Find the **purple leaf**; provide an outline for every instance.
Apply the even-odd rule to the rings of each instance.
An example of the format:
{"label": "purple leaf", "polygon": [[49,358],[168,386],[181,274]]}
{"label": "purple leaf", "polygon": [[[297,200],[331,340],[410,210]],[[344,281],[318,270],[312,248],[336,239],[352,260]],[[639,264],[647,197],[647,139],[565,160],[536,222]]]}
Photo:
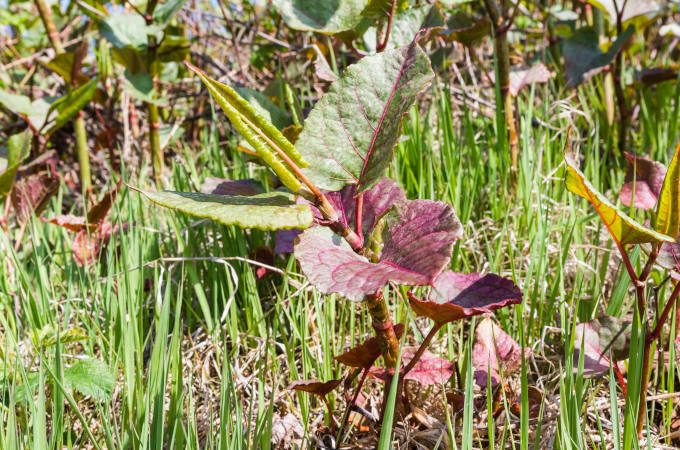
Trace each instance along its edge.
{"label": "purple leaf", "polygon": [[[472,364],[475,369],[474,375],[477,384],[481,387],[486,387],[489,376],[493,385],[497,385],[501,379],[501,373],[505,376],[521,366],[522,350],[518,343],[487,317],[479,323],[475,331],[475,340],[472,351]],[[530,349],[525,347],[524,353],[526,357],[530,354]]]}
{"label": "purple leaf", "polygon": [[631,322],[615,317],[604,315],[587,322],[577,324],[575,328],[574,347],[574,371],[578,368],[580,351],[583,345],[584,355],[584,374],[589,376],[608,373],[611,365],[610,354],[617,360],[627,359],[629,350],[631,329]]}
{"label": "purple leaf", "polygon": [[444,203],[425,200],[407,201],[395,206],[387,215],[383,238],[385,245],[378,263],[369,262],[364,256],[355,253],[343,239],[325,228],[315,227],[307,230],[300,236],[295,248],[295,255],[308,279],[323,293],[337,293],[353,301],[362,301],[366,295],[374,293],[389,281],[399,284],[412,285],[425,285],[430,283],[449,262],[454,241],[460,237],[462,228],[451,206]]}
{"label": "purple leaf", "polygon": [[421,300],[409,293],[410,304],[416,314],[427,317],[438,323],[445,323],[485,313],[490,313],[495,310],[509,305],[521,303],[522,297],[522,292],[512,281],[494,274],[483,275],[478,273],[463,274],[447,271],[440,274],[434,282],[433,289],[427,300]]}
{"label": "purple leaf", "polygon": [[[409,373],[402,377],[406,380],[411,380],[416,381],[424,386],[439,385],[446,383],[453,374],[455,366],[453,362],[440,358],[426,350],[423,353]],[[370,372],[371,375],[383,381],[391,379],[394,372],[393,369],[377,368]],[[402,365],[407,365],[413,357],[416,352],[418,347],[407,347],[402,349]]]}
{"label": "purple leaf", "polygon": [[626,206],[631,206],[631,204],[640,209],[649,210],[654,208],[662,188],[667,169],[663,164],[643,157],[638,157],[625,152],[625,154],[628,164],[628,169],[625,178],[625,183],[621,189],[619,196],[620,201]]}
{"label": "purple leaf", "polygon": [[233,180],[214,177],[207,177],[204,181],[201,187],[201,192],[206,194],[227,195],[252,196],[266,192],[259,181],[251,179]]}
{"label": "purple leaf", "polygon": [[277,230],[275,234],[275,246],[274,250],[276,254],[280,254],[293,253],[294,249],[294,245],[295,239],[304,231],[297,229],[285,229],[283,230]]}
{"label": "purple leaf", "polygon": [[680,273],[680,234],[675,243],[668,243],[666,242],[662,243],[656,263],[665,268],[674,271],[670,274],[676,279],[678,279],[678,273]]}

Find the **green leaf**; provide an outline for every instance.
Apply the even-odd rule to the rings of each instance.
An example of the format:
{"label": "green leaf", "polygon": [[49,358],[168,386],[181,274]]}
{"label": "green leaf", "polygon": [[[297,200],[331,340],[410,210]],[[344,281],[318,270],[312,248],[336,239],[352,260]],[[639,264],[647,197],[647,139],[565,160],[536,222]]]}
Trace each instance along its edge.
{"label": "green leaf", "polygon": [[234,89],[254,108],[267,120],[280,130],[282,130],[293,123],[291,119],[282,109],[263,94],[255,90],[248,88],[237,88]]}
{"label": "green leaf", "polygon": [[155,104],[159,106],[164,106],[166,103],[165,98],[156,98],[154,85],[152,77],[149,73],[142,71],[133,74],[130,70],[126,69],[124,72],[124,79],[122,85],[123,90],[129,94],[132,97],[143,102]]}
{"label": "green leaf", "polygon": [[329,35],[337,35],[341,34],[349,38],[355,35],[353,31],[362,20],[362,12],[367,4],[367,0],[273,0],[273,4],[289,27],[301,31],[312,31]]}
{"label": "green leaf", "polygon": [[567,166],[566,185],[568,190],[588,200],[595,208],[598,214],[614,239],[622,245],[658,242],[674,242],[674,239],[650,229],[641,224],[622,212],[618,211],[604,196],[595,189],[578,168],[577,163],[568,151],[565,155],[565,162]]}
{"label": "green leaf", "polygon": [[624,24],[631,22],[638,26],[646,26],[663,12],[666,8],[661,2],[653,0],[588,0],[588,3],[608,13],[611,23],[616,25],[617,19],[617,12],[621,12],[621,22]]}
{"label": "green leaf", "polygon": [[63,376],[66,387],[74,389],[87,396],[99,401],[110,401],[115,381],[115,377],[109,368],[103,361],[92,358],[88,358],[79,361],[71,366],[64,369]]}
{"label": "green leaf", "polygon": [[147,35],[150,31],[143,17],[136,13],[115,13],[101,20],[99,28],[101,35],[109,41],[114,47],[119,48],[132,47],[139,50],[146,48],[147,44]]}
{"label": "green leaf", "polygon": [[284,185],[294,192],[298,192],[302,186],[291,170],[290,162],[294,164],[299,168],[306,167],[307,163],[279,129],[268,120],[233,89],[209,77],[199,69],[187,63],[187,67],[199,75],[213,97],[223,110],[235,128],[257,152],[264,162],[274,170]]}
{"label": "green leaf", "polygon": [[58,114],[54,122],[46,132],[45,135],[50,135],[70,121],[76,114],[86,106],[93,97],[97,86],[97,79],[95,78],[64,96],[52,104],[49,111],[48,116],[52,111],[57,110]]}
{"label": "green leaf", "polygon": [[35,112],[31,101],[29,97],[24,95],[19,94],[15,94],[1,90],[0,91],[0,104],[3,104],[4,106],[18,114],[31,115]]}
{"label": "green leaf", "polygon": [[174,16],[180,11],[186,1],[187,0],[169,0],[164,3],[156,7],[153,14],[154,22],[160,26],[164,26],[171,21]]}
{"label": "green leaf", "polygon": [[655,230],[672,238],[676,238],[680,231],[680,143],[679,143],[667,171],[659,197],[653,225]]}
{"label": "green leaf", "polygon": [[313,218],[311,210],[308,204],[295,204],[295,195],[283,192],[274,192],[249,196],[236,196],[166,191],[160,192],[147,192],[138,190],[148,198],[159,205],[201,218],[208,218],[219,222],[225,225],[234,225],[244,228],[255,228],[265,230],[287,229],[296,228],[304,229],[310,226]]}
{"label": "green leaf", "polygon": [[440,29],[444,24],[444,19],[437,4],[412,8],[396,13],[393,19],[392,28],[386,49],[406,46],[410,44],[421,29],[429,30],[430,29]]}
{"label": "green leaf", "polygon": [[365,57],[345,70],[339,80],[331,84],[329,91],[316,105],[305,121],[305,126],[296,144],[302,155],[312,165],[303,171],[318,187],[335,192],[348,184],[358,184],[358,193],[368,189],[380,180],[392,161],[393,151],[401,135],[402,117],[411,107],[419,94],[428,87],[434,75],[427,56],[417,44],[413,43],[408,46]]}
{"label": "green leaf", "polygon": [[446,24],[446,29],[442,31],[440,35],[445,39],[459,42],[467,46],[471,46],[486,36],[490,34],[490,21],[485,16],[477,20],[460,11],[453,14]]}
{"label": "green leaf", "polygon": [[[374,18],[380,18],[387,17],[391,10],[392,0],[368,0],[368,2],[361,14],[365,17],[373,19]],[[405,10],[408,6],[408,0],[398,0],[395,10],[397,12]]]}
{"label": "green leaf", "polygon": [[[0,153],[0,197],[7,195],[13,185],[16,173],[23,160],[29,155],[32,135],[28,129],[23,132],[13,135],[7,139],[7,156],[5,159]],[[5,163],[2,165],[3,159]]]}
{"label": "green leaf", "polygon": [[571,37],[562,41],[565,60],[565,73],[567,81],[567,87],[573,88],[588,80],[603,70],[612,62],[625,43],[633,34],[635,30],[633,26],[629,26],[626,30],[619,35],[606,52],[602,52],[599,46],[599,39],[595,28],[591,27],[584,27],[576,30]]}

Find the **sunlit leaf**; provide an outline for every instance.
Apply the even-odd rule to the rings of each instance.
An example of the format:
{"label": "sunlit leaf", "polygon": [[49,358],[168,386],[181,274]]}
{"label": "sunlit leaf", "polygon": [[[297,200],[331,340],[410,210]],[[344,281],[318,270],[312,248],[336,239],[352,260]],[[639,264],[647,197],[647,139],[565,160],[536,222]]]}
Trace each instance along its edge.
{"label": "sunlit leaf", "polygon": [[169,23],[172,19],[181,9],[186,1],[187,0],[170,0],[158,5],[154,10],[153,16],[155,23],[161,26],[164,26]]}
{"label": "sunlit leaf", "polygon": [[418,39],[421,43],[431,37],[433,33],[437,33],[444,25],[444,19],[438,6],[436,4],[410,8],[397,13],[393,19],[391,32],[389,38],[386,48],[390,49],[409,45],[420,30],[428,30],[432,31],[429,36],[423,39]]}
{"label": "sunlit leaf", "polygon": [[23,160],[27,158],[30,152],[32,134],[28,129],[23,132],[10,136],[7,140],[6,156],[0,153],[0,197],[6,196],[10,191],[14,182],[16,174]]}
{"label": "sunlit leaf", "polygon": [[11,192],[10,198],[18,223],[26,223],[32,214],[38,215],[42,212],[51,196],[55,194],[59,184],[58,178],[48,174],[33,174],[16,182]]}
{"label": "sunlit leaf", "polygon": [[[499,384],[501,376],[506,376],[521,366],[522,350],[518,343],[489,318],[485,318],[477,326],[475,333],[475,339],[472,351],[472,364],[475,369],[474,377],[477,384],[482,387],[486,387],[489,377],[493,385]],[[526,357],[530,354],[530,348],[525,348],[524,353]]]}
{"label": "sunlit leaf", "polygon": [[346,34],[353,35],[352,31],[362,20],[361,14],[367,4],[367,0],[326,0],[320,2],[316,0],[273,0],[274,5],[285,22],[291,28],[302,31],[312,31],[329,35]]}
{"label": "sunlit leaf", "polygon": [[[370,18],[382,18],[386,17],[390,14],[392,5],[392,0],[369,0],[361,14],[365,17]],[[398,0],[395,8],[395,12],[404,11],[408,6],[408,0]]]}
{"label": "sunlit leaf", "polygon": [[93,97],[97,86],[97,79],[95,78],[74,90],[70,91],[68,94],[54,102],[51,106],[48,115],[53,111],[57,111],[57,116],[45,134],[50,135],[74,118],[78,112],[82,110],[90,101]]}
{"label": "sunlit leaf", "polygon": [[[368,368],[372,366],[382,352],[380,346],[380,340],[376,337],[372,337],[342,354],[335,357],[335,360],[345,365],[352,367]],[[394,325],[394,330],[398,340],[403,335],[404,329],[404,324],[399,323],[399,324]]]}
{"label": "sunlit leaf", "polygon": [[[423,386],[442,385],[446,383],[454,373],[455,365],[454,363],[445,359],[441,358],[426,350],[425,350],[413,367],[403,378],[405,380],[410,380],[418,382]],[[384,381],[392,378],[394,371],[383,368],[375,368],[370,372],[374,377]],[[402,364],[407,365],[411,360],[417,351],[417,347],[407,347],[402,349]]]}
{"label": "sunlit leaf", "polygon": [[279,129],[270,122],[232,88],[208,77],[203,71],[187,63],[187,66],[199,76],[205,84],[213,97],[223,110],[234,127],[257,152],[264,162],[274,170],[284,185],[294,192],[299,191],[302,185],[298,179],[292,174],[289,161],[301,168],[307,166],[307,162],[302,158],[295,148],[283,135]]}
{"label": "sunlit leaf", "polygon": [[579,169],[577,163],[568,151],[565,155],[565,162],[567,166],[566,183],[567,189],[589,201],[595,208],[598,214],[614,239],[622,245],[658,242],[673,242],[674,239],[644,226],[622,212],[617,210],[605,197],[594,188]]}
{"label": "sunlit leaf", "polygon": [[664,11],[665,8],[662,2],[651,0],[588,0],[589,3],[599,8],[608,13],[611,24],[616,24],[618,19],[618,15],[621,14],[621,22],[625,24],[630,21],[643,24],[652,20]]}
{"label": "sunlit leaf", "polygon": [[91,358],[79,360],[79,361],[68,367],[64,368],[63,377],[66,387],[74,389],[85,395],[89,396],[98,401],[110,401],[115,383],[115,377],[110,369],[102,360]]}
{"label": "sunlit leaf", "polygon": [[552,78],[552,74],[543,63],[538,63],[528,68],[511,68],[509,76],[509,91],[512,96],[517,96],[522,89],[535,83],[544,83],[548,81]]}
{"label": "sunlit leaf", "polygon": [[444,272],[435,279],[431,293],[426,300],[421,300],[410,293],[409,298],[411,306],[417,315],[428,317],[437,323],[446,323],[482,314],[490,313],[500,308],[515,304],[522,303],[522,292],[512,281],[494,274],[483,275],[478,273],[456,273],[449,270]]}
{"label": "sunlit leaf", "polygon": [[328,93],[317,103],[307,119],[296,145],[302,155],[311,165],[304,171],[318,187],[331,191],[338,191],[348,184],[358,184],[358,193],[367,190],[380,180],[392,161],[393,150],[401,134],[402,117],[414,103],[418,94],[428,86],[433,77],[428,57],[416,43],[407,46],[366,57],[345,69],[339,80],[331,84]]}
{"label": "sunlit leaf", "polygon": [[677,237],[680,230],[680,142],[676,148],[675,153],[670,163],[661,189],[653,222],[654,228],[657,231],[673,238]]}
{"label": "sunlit leaf", "polygon": [[288,387],[288,389],[293,390],[311,393],[323,397],[338,387],[342,381],[342,379],[338,379],[336,380],[331,380],[326,382],[322,382],[314,380],[301,380],[292,382]]}
{"label": "sunlit leaf", "polygon": [[255,228],[265,230],[274,230],[284,228],[307,228],[312,222],[312,213],[308,205],[295,203],[294,195],[283,192],[274,192],[249,196],[221,195],[170,191],[156,192],[149,192],[138,190],[148,198],[159,205],[201,218],[208,218],[219,222],[225,225],[236,225],[243,228]]}
{"label": "sunlit leaf", "polygon": [[131,47],[142,51],[147,45],[147,33],[151,32],[142,16],[133,12],[128,13],[115,13],[101,20],[99,26],[99,33],[110,42],[114,47],[119,48]]}

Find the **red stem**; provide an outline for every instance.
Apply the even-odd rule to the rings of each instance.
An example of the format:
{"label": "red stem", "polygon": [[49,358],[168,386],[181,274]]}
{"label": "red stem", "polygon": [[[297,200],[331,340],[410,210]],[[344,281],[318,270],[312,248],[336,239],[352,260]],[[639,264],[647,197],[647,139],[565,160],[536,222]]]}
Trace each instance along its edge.
{"label": "red stem", "polygon": [[362,193],[356,197],[355,216],[355,232],[358,236],[362,246],[363,246],[363,202],[364,194]]}
{"label": "red stem", "polygon": [[397,0],[392,0],[391,9],[388,19],[387,27],[385,36],[383,42],[377,46],[376,51],[380,52],[384,50],[388,42],[392,25],[393,18],[396,10],[396,6]]}
{"label": "red stem", "polygon": [[680,293],[680,283],[677,283],[674,288],[670,297],[669,298],[660,318],[659,319],[653,331],[647,337],[648,342],[652,342],[658,339],[661,333],[663,326],[667,320],[669,314],[672,309],[673,305],[677,300]]}

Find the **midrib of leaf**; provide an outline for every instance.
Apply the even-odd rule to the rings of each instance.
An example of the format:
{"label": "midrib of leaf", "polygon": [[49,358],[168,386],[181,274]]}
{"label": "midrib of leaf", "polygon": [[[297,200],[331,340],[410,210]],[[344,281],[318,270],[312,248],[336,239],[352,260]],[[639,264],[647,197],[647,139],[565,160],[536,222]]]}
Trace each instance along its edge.
{"label": "midrib of leaf", "polygon": [[[409,52],[412,50],[409,48],[403,61],[400,67],[399,74],[393,85],[389,96],[384,107],[379,121],[377,127],[375,127],[371,143],[367,151],[359,178],[358,184],[361,186],[366,168],[368,162],[374,149],[377,138],[379,134],[388,110],[391,105],[393,98],[398,86],[404,75],[405,67],[406,64],[409,59]],[[364,116],[372,129],[372,125],[364,113]],[[361,106],[361,102],[357,94],[357,101]],[[403,118],[398,117],[398,121]],[[356,88],[355,90],[355,96],[356,94]]]}

